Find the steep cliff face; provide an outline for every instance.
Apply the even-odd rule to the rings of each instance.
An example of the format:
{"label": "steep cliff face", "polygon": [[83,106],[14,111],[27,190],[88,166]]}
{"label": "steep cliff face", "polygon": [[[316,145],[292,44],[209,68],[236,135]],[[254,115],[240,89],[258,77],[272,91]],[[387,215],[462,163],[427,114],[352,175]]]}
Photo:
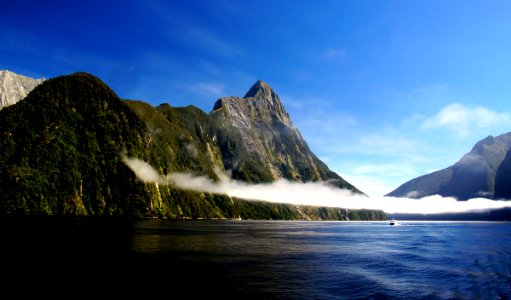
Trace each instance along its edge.
{"label": "steep cliff face", "polygon": [[507,153],[505,158],[497,170],[495,181],[495,186],[494,199],[504,199],[511,200],[511,149]]}
{"label": "steep cliff face", "polygon": [[0,109],[7,106],[12,105],[16,103],[26,97],[30,91],[34,90],[33,89],[44,81],[44,79],[34,79],[11,72],[3,69],[0,73]]}
{"label": "steep cliff face", "polygon": [[497,170],[501,164],[511,146],[511,133],[507,133],[496,137],[490,136],[478,142],[469,153],[465,154],[456,164],[445,169],[426,175],[414,179],[402,185],[387,195],[397,197],[408,197],[417,198],[437,194],[447,197],[453,197],[463,200],[478,197],[493,198],[494,194]]}
{"label": "steep cliff face", "polygon": [[228,97],[219,99],[210,115],[217,132],[218,142],[222,153],[225,169],[232,170],[234,178],[252,182],[270,182],[280,178],[304,182],[309,181],[328,181],[333,185],[360,193],[360,191],[331,170],[313,154],[299,132],[293,125],[288,113],[284,108],[278,96],[267,83],[259,80],[254,84],[243,98],[235,97]]}

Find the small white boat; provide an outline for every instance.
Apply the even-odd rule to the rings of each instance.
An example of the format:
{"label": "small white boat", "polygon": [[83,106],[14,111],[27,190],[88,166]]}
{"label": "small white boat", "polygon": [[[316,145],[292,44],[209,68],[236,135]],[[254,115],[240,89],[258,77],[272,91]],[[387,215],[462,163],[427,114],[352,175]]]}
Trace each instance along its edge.
{"label": "small white boat", "polygon": [[391,221],[390,219],[390,224],[391,226],[395,226],[400,225],[397,221],[398,220],[393,219]]}

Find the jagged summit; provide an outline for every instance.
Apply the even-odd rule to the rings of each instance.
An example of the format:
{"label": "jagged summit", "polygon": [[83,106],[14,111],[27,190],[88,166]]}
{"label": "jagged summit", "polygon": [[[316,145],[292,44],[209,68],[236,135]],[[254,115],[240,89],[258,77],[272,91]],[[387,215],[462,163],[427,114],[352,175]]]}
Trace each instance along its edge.
{"label": "jagged summit", "polygon": [[293,126],[289,115],[282,104],[279,97],[268,84],[261,80],[258,80],[248,91],[243,98],[235,97],[227,97],[219,99],[215,104],[213,109],[214,111],[224,107],[228,110],[237,114],[242,111],[259,119],[263,119],[267,122],[276,121],[288,127],[292,127]]}
{"label": "jagged summit", "polygon": [[271,105],[276,106],[277,106],[282,109],[282,105],[279,98],[279,97],[267,83],[261,80],[258,80],[250,89],[245,95],[243,99],[254,98],[268,101]]}
{"label": "jagged summit", "polygon": [[302,137],[298,129],[293,126],[291,119],[281,102],[276,92],[264,81],[258,80],[243,97],[227,97],[219,99],[215,104],[214,109],[210,116],[222,131],[217,134],[221,147],[237,149],[238,150],[223,158],[225,169],[232,170],[234,178],[257,182],[270,182],[280,178],[284,178],[295,181],[327,181],[338,187],[351,190],[356,193],[360,193],[360,191],[331,170],[320,160],[314,155]]}
{"label": "jagged summit", "polygon": [[7,106],[12,105],[25,98],[28,94],[31,91],[37,86],[42,83],[45,79],[35,79],[21,75],[15,73],[7,70],[0,70],[0,109]]}
{"label": "jagged summit", "polygon": [[269,85],[265,82],[261,80],[258,80],[249,90],[245,95],[244,98],[255,97],[265,97],[263,98],[279,96],[277,96]]}
{"label": "jagged summit", "polygon": [[229,98],[246,99],[250,98],[265,99],[269,101],[270,103],[274,103],[275,98],[279,103],[280,101],[278,96],[269,85],[265,82],[261,80],[257,80],[257,82],[251,86],[251,87],[243,97],[244,98],[234,97],[225,97],[220,99],[216,102],[213,110],[220,108],[225,100]]}

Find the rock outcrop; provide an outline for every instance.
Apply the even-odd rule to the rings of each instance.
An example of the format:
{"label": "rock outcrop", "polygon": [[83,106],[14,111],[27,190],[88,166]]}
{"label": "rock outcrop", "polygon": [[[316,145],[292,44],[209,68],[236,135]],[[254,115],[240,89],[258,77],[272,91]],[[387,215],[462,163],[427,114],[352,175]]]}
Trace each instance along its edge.
{"label": "rock outcrop", "polygon": [[0,109],[16,103],[26,97],[28,93],[44,81],[44,79],[34,79],[11,72],[3,69],[0,73]]}
{"label": "rock outcrop", "polygon": [[224,163],[226,169],[232,170],[234,178],[252,182],[270,182],[280,178],[303,182],[310,181],[327,181],[332,185],[359,193],[361,192],[330,169],[320,160],[311,151],[298,130],[294,127],[289,115],[283,106],[278,96],[268,84],[259,79],[250,89],[243,98],[233,97],[219,98],[210,114],[217,130],[218,142],[222,150]]}

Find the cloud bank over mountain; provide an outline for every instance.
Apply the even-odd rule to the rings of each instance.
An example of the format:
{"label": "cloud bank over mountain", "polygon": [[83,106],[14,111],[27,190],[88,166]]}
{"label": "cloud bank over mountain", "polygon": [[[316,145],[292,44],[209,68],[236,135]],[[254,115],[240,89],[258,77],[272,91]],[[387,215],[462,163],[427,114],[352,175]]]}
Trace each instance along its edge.
{"label": "cloud bank over mountain", "polygon": [[181,189],[198,191],[226,195],[247,200],[252,200],[301,205],[336,207],[347,209],[361,209],[382,210],[388,213],[419,214],[460,213],[487,211],[487,210],[511,207],[511,202],[505,201],[498,201],[481,198],[475,198],[464,201],[458,201],[454,198],[435,195],[419,199],[387,197],[367,197],[348,190],[344,190],[333,187],[323,182],[293,182],[283,179],[270,183],[251,184],[231,179],[227,174],[218,173],[220,180],[214,181],[205,176],[196,176],[190,173],[170,173],[166,175],[159,174],[151,165],[139,159],[124,157],[123,160],[137,176],[142,181],[174,186]]}

